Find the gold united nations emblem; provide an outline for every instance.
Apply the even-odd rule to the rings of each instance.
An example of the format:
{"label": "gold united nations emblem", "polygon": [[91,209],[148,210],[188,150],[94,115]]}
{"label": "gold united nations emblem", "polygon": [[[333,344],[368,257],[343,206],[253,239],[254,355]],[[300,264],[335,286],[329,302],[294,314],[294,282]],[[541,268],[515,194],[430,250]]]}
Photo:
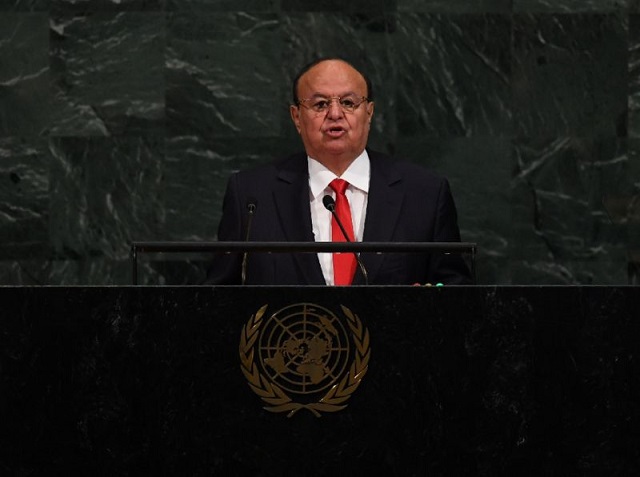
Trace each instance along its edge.
{"label": "gold united nations emblem", "polygon": [[367,371],[370,356],[369,333],[357,316],[346,307],[340,306],[344,317],[338,315],[324,307],[309,303],[298,303],[283,308],[266,317],[268,305],[262,306],[242,328],[239,351],[242,370],[251,388],[267,405],[263,408],[274,413],[287,412],[289,418],[301,409],[307,409],[319,418],[323,412],[335,412],[344,409],[348,400],[357,388]]}

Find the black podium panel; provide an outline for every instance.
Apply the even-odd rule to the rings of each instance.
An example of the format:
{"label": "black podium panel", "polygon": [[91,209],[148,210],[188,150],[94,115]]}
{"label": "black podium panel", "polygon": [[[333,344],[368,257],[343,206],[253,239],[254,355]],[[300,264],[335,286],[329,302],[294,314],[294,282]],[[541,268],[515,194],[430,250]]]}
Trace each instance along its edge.
{"label": "black podium panel", "polygon": [[[297,476],[343,475],[430,476],[473,475],[640,475],[640,292],[634,287],[341,287],[5,287],[0,291],[0,475],[144,475]],[[296,307],[326,310],[340,316],[351,314],[354,328],[345,327],[360,345],[343,369],[363,373],[359,387],[348,388],[340,405],[324,406],[311,396],[316,412],[303,405],[290,414],[262,398],[274,395],[262,370],[252,390],[246,371],[248,358],[258,361],[258,350],[251,341],[251,323],[256,330],[271,316]],[[293,361],[299,348],[284,353]]]}

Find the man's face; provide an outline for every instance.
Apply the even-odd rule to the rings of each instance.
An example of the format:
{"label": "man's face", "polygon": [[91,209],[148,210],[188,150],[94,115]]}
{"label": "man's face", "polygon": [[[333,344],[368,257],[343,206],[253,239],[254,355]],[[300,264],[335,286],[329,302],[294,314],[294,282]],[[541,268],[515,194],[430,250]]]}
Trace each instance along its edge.
{"label": "man's face", "polygon": [[[363,101],[354,111],[344,111],[336,98],[356,98],[358,102],[367,95],[366,83],[362,75],[346,63],[338,60],[330,60],[319,63],[309,70],[299,79],[297,92],[298,100],[304,100],[300,106],[291,106],[290,110],[293,121],[300,135],[306,151],[309,156],[326,165],[350,163],[364,150],[367,142],[374,106],[372,102]],[[325,111],[316,112],[311,105],[326,99],[330,102]]]}

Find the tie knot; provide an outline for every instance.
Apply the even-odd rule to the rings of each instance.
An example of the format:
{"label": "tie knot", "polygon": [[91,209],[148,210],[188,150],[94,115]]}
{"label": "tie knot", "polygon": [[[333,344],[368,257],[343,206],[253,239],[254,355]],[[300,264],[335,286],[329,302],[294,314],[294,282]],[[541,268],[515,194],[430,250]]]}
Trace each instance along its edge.
{"label": "tie knot", "polygon": [[342,179],[336,178],[329,185],[336,193],[337,194],[344,195],[347,188],[349,184],[348,182]]}

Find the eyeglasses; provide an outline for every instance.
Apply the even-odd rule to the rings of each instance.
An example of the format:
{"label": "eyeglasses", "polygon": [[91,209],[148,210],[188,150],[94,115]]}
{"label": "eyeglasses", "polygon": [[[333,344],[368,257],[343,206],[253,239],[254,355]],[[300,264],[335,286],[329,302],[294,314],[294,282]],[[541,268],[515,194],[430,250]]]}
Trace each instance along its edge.
{"label": "eyeglasses", "polygon": [[364,102],[369,100],[369,98],[363,96],[359,97],[354,95],[349,95],[341,97],[339,96],[331,97],[316,97],[297,100],[297,105],[318,113],[322,113],[328,111],[334,99],[337,100],[338,104],[342,110],[347,113],[353,113]]}

